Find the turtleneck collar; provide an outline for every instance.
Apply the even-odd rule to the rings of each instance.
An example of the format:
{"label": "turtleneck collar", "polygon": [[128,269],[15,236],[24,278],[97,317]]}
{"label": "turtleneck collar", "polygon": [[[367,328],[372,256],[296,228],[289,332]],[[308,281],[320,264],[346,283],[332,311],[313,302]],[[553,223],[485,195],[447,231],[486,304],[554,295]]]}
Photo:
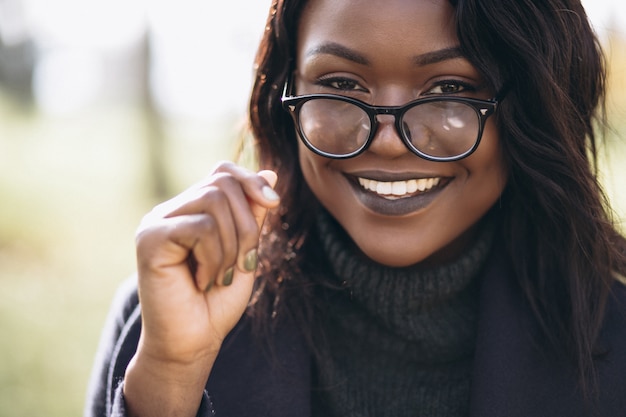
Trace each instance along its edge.
{"label": "turtleneck collar", "polygon": [[313,415],[326,417],[351,415],[408,417],[419,414],[437,417],[460,417],[468,414],[471,372],[476,340],[476,324],[478,297],[478,276],[487,259],[494,233],[494,222],[485,222],[475,240],[455,259],[444,265],[428,268],[419,265],[403,268],[391,268],[372,261],[363,254],[329,214],[323,212],[318,219],[319,238],[329,266],[329,280],[336,285],[321,288],[319,295],[323,303],[319,312],[316,364],[316,389],[313,393]]}
{"label": "turtleneck collar", "polygon": [[[467,353],[468,348],[473,348],[477,296],[475,279],[486,260],[492,243],[494,232],[493,222],[485,222],[475,241],[457,258],[446,264],[426,269],[420,265],[398,268],[387,267],[369,259],[359,250],[338,223],[325,211],[318,216],[318,229],[323,248],[336,281],[344,289],[341,293],[358,314],[378,322],[388,332],[408,342],[418,342],[423,349],[419,349],[420,359],[446,361]],[[340,313],[345,316],[346,311]]]}

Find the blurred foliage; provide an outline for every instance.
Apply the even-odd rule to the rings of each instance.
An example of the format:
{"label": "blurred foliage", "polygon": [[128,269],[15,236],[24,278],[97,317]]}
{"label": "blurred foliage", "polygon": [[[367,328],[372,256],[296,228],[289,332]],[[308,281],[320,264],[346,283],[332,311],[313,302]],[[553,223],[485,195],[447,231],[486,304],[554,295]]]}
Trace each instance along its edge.
{"label": "blurred foliage", "polygon": [[[146,132],[153,132],[141,107],[113,105],[66,117],[47,117],[2,99],[0,94],[0,332],[0,416],[28,417],[43,414],[54,416],[81,415],[86,385],[102,325],[115,289],[122,280],[134,271],[134,230],[144,212],[157,202],[149,176]],[[167,127],[167,171],[173,193],[207,173],[218,159],[231,158],[235,129],[231,127],[171,123]],[[232,118],[227,124],[236,126]]]}
{"label": "blurred foliage", "polygon": [[[81,415],[87,382],[102,325],[116,286],[134,270],[133,232],[142,214],[157,202],[148,155],[148,138],[158,122],[139,104],[110,104],[66,117],[49,117],[10,101],[0,90],[0,332],[0,416],[27,417],[44,414],[51,417]],[[207,173],[217,160],[232,157],[240,121],[234,116],[219,125],[169,122],[160,126],[165,136],[165,177],[173,194]],[[613,36],[607,45],[611,61],[610,120],[614,123],[605,154],[607,163],[602,170],[606,187],[620,214],[626,212],[626,197],[618,190],[626,190],[626,148],[620,144],[626,137],[626,41]]]}
{"label": "blurred foliage", "polygon": [[606,148],[601,152],[600,171],[602,181],[616,213],[616,221],[620,223],[622,230],[626,230],[626,180],[626,33],[614,31],[604,42],[604,46],[609,66],[607,109],[609,124],[606,137]]}

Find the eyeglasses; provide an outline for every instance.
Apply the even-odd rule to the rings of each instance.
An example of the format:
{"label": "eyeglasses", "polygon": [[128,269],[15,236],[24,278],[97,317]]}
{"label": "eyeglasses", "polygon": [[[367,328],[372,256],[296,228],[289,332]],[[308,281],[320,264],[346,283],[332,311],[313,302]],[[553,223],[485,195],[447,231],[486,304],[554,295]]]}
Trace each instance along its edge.
{"label": "eyeglasses", "polygon": [[284,87],[282,99],[283,106],[292,116],[302,141],[310,150],[319,155],[335,159],[342,159],[354,157],[365,151],[371,144],[374,138],[379,124],[378,115],[393,115],[395,119],[395,128],[406,147],[418,156],[431,161],[453,161],[462,159],[473,153],[479,145],[487,118],[494,113],[503,94],[490,100],[485,100],[455,96],[436,96],[417,99],[402,106],[373,106],[359,100],[344,96],[331,94],[313,94],[298,96],[291,96],[290,76]]}

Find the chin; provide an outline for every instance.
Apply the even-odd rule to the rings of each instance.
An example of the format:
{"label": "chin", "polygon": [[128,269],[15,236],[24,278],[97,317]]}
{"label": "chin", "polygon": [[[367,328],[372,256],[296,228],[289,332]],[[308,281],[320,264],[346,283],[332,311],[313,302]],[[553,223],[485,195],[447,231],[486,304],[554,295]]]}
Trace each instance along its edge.
{"label": "chin", "polygon": [[375,248],[375,253],[369,253],[364,251],[364,254],[369,258],[375,262],[389,267],[398,268],[406,267],[418,264],[428,259],[430,254],[425,254],[421,256],[415,253],[407,254],[402,254],[397,251],[381,252],[379,248]]}

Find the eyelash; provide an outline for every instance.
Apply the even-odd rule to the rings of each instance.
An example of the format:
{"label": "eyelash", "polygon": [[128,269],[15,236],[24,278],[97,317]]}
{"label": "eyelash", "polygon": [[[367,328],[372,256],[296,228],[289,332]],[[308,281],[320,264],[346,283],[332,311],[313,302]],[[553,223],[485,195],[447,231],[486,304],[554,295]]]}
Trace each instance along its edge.
{"label": "eyelash", "polygon": [[[442,80],[437,82],[431,87],[426,90],[422,95],[450,95],[462,93],[471,93],[477,91],[477,87],[464,81],[454,79]],[[328,78],[322,78],[317,80],[316,84],[325,87],[344,92],[366,92],[368,91],[365,87],[360,86],[358,82],[352,79],[343,77],[330,77]],[[458,91],[434,93],[432,91],[438,88],[442,89],[445,87],[452,87]],[[341,87],[341,83],[349,84],[351,87]]]}
{"label": "eyelash", "polygon": [[[315,83],[321,86],[326,87],[337,90],[342,91],[348,92],[359,91],[367,92],[367,89],[360,87],[359,83],[353,79],[342,77],[334,77],[330,78],[321,78]],[[341,88],[339,85],[342,83],[347,83],[351,84],[353,88]],[[337,86],[332,85],[337,83]]]}
{"label": "eyelash", "polygon": [[[448,94],[467,93],[475,92],[477,89],[474,85],[458,80],[443,80],[438,82],[432,87],[425,91],[425,95],[433,94],[431,95],[439,94],[444,95]],[[431,91],[437,88],[450,87],[450,86],[454,87],[458,91],[450,92],[432,93]]]}

